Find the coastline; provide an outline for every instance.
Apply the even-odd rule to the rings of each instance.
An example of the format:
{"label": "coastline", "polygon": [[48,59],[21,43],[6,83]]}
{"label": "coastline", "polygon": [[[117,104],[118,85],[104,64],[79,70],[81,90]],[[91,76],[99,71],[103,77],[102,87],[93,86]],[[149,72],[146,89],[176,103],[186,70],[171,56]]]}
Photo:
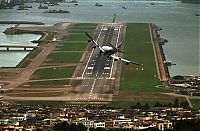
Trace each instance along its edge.
{"label": "coastline", "polygon": [[168,82],[170,77],[169,71],[166,63],[165,62],[166,60],[164,52],[162,46],[166,41],[167,43],[167,41],[161,38],[160,39],[160,34],[157,32],[162,29],[160,28],[159,28],[155,25],[154,24],[150,24],[151,35],[154,49],[155,57],[157,58],[155,58],[157,62],[158,74],[160,78],[160,80],[163,84],[164,86],[168,86]]}
{"label": "coastline", "polygon": [[[35,41],[31,41],[34,43],[38,43],[37,45],[39,46],[50,34],[50,32],[44,31],[39,31],[29,30],[25,28],[26,29],[15,27],[9,27],[11,28],[7,28],[4,32],[4,33],[9,35],[22,34],[28,34],[26,33],[33,34],[37,34],[41,35],[39,39]],[[0,69],[5,68],[23,68],[27,66],[27,64],[31,62],[32,57],[37,55],[37,54],[42,50],[38,48],[36,49],[30,50],[28,54],[14,67],[0,67]],[[34,24],[41,25],[41,22],[31,22],[15,21],[3,21],[5,22],[0,21],[0,24],[4,23],[5,24],[11,24],[9,23],[16,24]]]}
{"label": "coastline", "polygon": [[[35,56],[40,53],[41,49],[39,48],[37,48],[32,50],[17,64],[15,68],[24,68],[27,66],[29,65],[26,65],[30,63],[33,56]],[[38,45],[36,46],[39,46],[42,42],[44,40],[48,37],[50,33],[45,32],[41,32],[42,34],[42,36],[36,41],[38,41]]]}
{"label": "coastline", "polygon": [[37,22],[23,21],[5,21],[7,20],[3,21],[5,20],[0,20],[0,24],[27,24],[40,25],[44,25],[44,23],[42,22]]}

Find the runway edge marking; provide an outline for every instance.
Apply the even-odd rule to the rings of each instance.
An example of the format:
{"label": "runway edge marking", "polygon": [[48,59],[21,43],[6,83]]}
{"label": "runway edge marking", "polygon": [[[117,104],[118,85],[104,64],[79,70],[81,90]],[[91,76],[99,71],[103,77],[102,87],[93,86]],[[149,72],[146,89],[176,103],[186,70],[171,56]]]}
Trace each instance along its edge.
{"label": "runway edge marking", "polygon": [[[119,41],[119,39],[121,28],[122,25],[120,25],[118,33],[117,40],[115,45],[117,48],[117,45]],[[112,73],[114,64],[114,60],[113,58],[112,65],[110,75],[109,79],[110,78],[112,77]],[[114,55],[115,57],[115,54]]]}
{"label": "runway edge marking", "polygon": [[[84,74],[85,74],[86,68],[87,68],[92,55],[95,49],[93,47],[92,53],[91,51],[90,56],[85,67],[81,77],[82,79]],[[97,38],[97,42],[99,38],[104,27],[104,25],[103,25]]]}

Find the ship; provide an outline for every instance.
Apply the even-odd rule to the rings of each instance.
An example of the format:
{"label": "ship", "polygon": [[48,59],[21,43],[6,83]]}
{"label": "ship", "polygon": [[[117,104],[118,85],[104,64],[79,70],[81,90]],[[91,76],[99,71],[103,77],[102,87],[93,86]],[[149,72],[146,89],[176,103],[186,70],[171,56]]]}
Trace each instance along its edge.
{"label": "ship", "polygon": [[25,8],[32,8],[32,6],[30,5],[24,5]]}
{"label": "ship", "polygon": [[96,3],[95,6],[104,6],[102,4]]}
{"label": "ship", "polygon": [[40,2],[40,6],[39,4],[38,9],[48,9],[48,6],[44,5],[43,6]]}
{"label": "ship", "polygon": [[24,5],[20,5],[17,9],[18,10],[28,10]]}
{"label": "ship", "polygon": [[43,12],[45,13],[71,13],[69,11],[65,10],[50,10],[48,11]]}
{"label": "ship", "polygon": [[65,3],[78,3],[78,1],[74,0],[70,0],[72,1],[68,1]]}
{"label": "ship", "polygon": [[126,6],[122,6],[123,9],[127,9],[127,7]]}

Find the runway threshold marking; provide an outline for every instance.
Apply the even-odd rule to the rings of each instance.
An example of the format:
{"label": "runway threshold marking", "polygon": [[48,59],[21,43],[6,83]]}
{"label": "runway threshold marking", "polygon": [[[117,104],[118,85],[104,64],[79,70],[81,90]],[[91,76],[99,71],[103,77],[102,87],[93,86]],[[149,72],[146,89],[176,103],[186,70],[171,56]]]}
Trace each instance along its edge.
{"label": "runway threshold marking", "polygon": [[[121,30],[121,26],[123,25],[120,25],[118,33],[117,40],[115,46],[117,47],[118,46],[119,38]],[[114,64],[114,60],[113,58],[112,63],[111,70],[109,78],[113,77],[112,76],[113,68]],[[114,55],[115,57],[115,54]]]}
{"label": "runway threshold marking", "polygon": [[[83,76],[89,63],[92,56],[92,54],[93,54],[95,49],[93,48],[92,52],[91,52],[88,60],[83,72],[81,77],[83,78]],[[103,25],[97,38],[96,42],[98,42],[99,39],[101,34],[104,27],[104,25]]]}

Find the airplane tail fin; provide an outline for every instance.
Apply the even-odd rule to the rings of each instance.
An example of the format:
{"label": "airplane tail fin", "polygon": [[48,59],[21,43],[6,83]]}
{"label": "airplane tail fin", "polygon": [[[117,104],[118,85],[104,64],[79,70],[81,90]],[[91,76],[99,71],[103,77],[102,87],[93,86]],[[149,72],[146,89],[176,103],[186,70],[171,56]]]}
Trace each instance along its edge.
{"label": "airplane tail fin", "polygon": [[117,53],[118,49],[110,43],[109,44]]}
{"label": "airplane tail fin", "polygon": [[115,23],[116,16],[116,12],[114,15],[113,21],[112,19],[112,23]]}

